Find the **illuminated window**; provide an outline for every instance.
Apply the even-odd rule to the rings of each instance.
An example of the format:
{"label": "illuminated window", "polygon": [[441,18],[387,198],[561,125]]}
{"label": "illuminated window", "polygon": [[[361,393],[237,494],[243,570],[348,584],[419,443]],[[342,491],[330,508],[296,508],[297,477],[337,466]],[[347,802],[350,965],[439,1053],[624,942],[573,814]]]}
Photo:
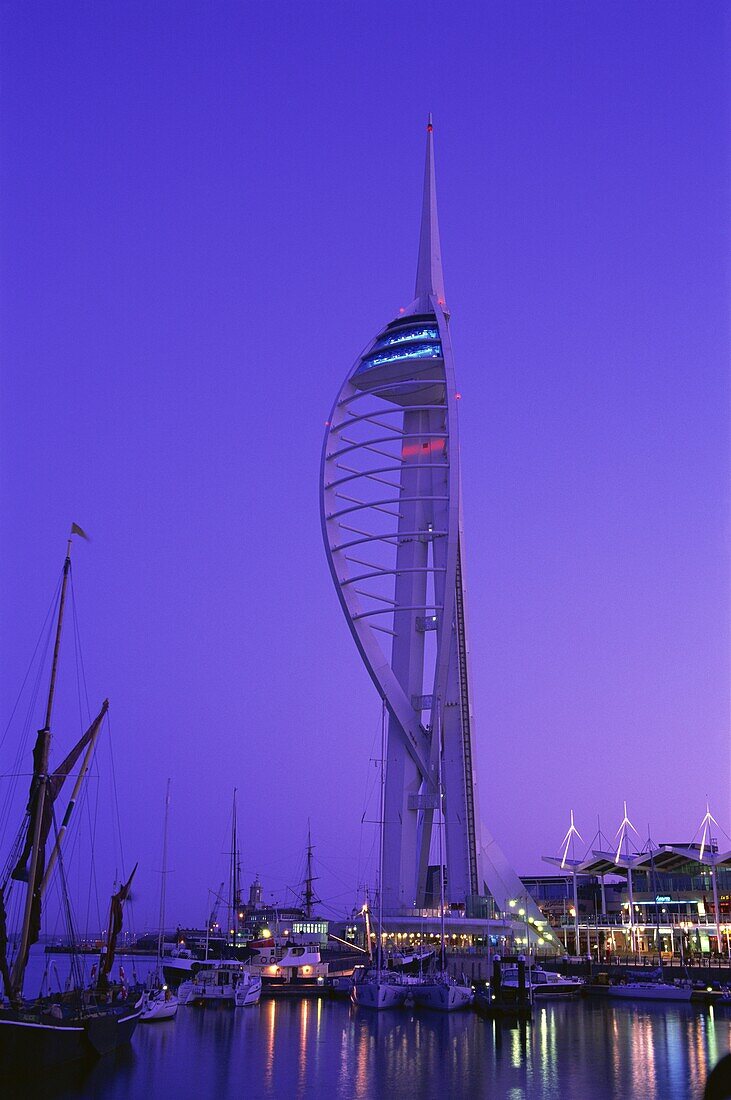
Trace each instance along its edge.
{"label": "illuminated window", "polygon": [[415,342],[433,341],[439,339],[439,333],[437,327],[421,327],[403,330],[383,337],[376,342],[375,349],[389,347],[406,343]]}
{"label": "illuminated window", "polygon": [[417,359],[442,358],[442,349],[440,343],[430,343],[412,347],[405,347],[399,350],[372,355],[367,359],[363,360],[356,373],[360,373],[378,366],[396,362]]}

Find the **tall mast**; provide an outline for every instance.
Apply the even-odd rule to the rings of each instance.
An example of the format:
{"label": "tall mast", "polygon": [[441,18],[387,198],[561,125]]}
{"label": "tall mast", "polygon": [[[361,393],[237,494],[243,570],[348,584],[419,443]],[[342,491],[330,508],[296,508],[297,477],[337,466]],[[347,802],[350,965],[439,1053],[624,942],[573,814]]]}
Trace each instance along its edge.
{"label": "tall mast", "polygon": [[36,882],[39,867],[42,827],[48,775],[51,735],[51,725],[64,613],[71,562],[70,553],[72,541],[69,537],[64,564],[57,622],[44,727],[39,730],[34,755],[34,767],[37,784],[36,804],[34,808],[33,839],[20,943],[12,975],[12,984],[16,996],[22,996],[23,979],[27,961],[33,905],[40,884]]}
{"label": "tall mast", "polygon": [[231,922],[230,927],[233,934],[233,946],[235,947],[237,942],[238,920],[238,914],[240,902],[238,841],[237,834],[237,788],[234,788],[233,797],[232,838],[231,867],[231,880],[230,884],[231,896]]}
{"label": "tall mast", "polygon": [[384,697],[382,705],[381,740],[381,771],[380,794],[379,849],[378,896],[378,943],[377,966],[379,977],[382,967],[383,913],[383,874],[384,852],[385,808],[385,776],[386,754],[386,701]]}
{"label": "tall mast", "polygon": [[438,837],[440,898],[440,931],[441,947],[440,954],[442,971],[446,970],[445,947],[445,915],[444,911],[445,901],[444,866],[443,850],[444,844],[444,797],[442,777],[442,732],[440,699],[438,697],[436,712],[436,728],[435,732],[438,738],[437,748],[438,752],[438,796],[440,816]]}
{"label": "tall mast", "polygon": [[55,842],[46,865],[40,887],[40,895],[43,896],[48,885],[62,846],[81,788],[89,769],[92,760],[103,719],[108,709],[108,700],[105,700],[99,713],[90,727],[85,736],[88,740],[86,753],[80,769],[60,827],[56,836]]}
{"label": "tall mast", "polygon": [[165,922],[166,883],[167,867],[168,827],[171,779],[167,778],[164,816],[162,873],[160,904],[158,945],[158,966],[160,966],[163,952],[164,928]]}
{"label": "tall mast", "polygon": [[311,826],[308,818],[308,834],[307,857],[304,900],[305,902],[305,912],[308,919],[312,917],[312,909],[314,897],[313,884],[312,859]]}

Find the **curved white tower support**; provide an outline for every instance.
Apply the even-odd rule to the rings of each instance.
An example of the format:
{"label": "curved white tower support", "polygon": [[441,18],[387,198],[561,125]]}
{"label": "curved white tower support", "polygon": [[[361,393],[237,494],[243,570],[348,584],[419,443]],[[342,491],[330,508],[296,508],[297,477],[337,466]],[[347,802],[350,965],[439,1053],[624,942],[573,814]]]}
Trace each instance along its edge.
{"label": "curved white tower support", "polygon": [[442,269],[436,201],[431,117],[428,125],[423,209],[414,301],[379,333],[355,362],[333,406],[324,441],[321,474],[321,512],[324,541],[335,586],[361,656],[389,711],[386,777],[383,891],[387,911],[424,906],[434,813],[439,807],[436,729],[440,715],[444,746],[442,765],[448,901],[468,903],[489,889],[501,909],[525,890],[490,837],[485,849],[480,833],[473,767],[474,726],[470,703],[461,520],[457,398]]}

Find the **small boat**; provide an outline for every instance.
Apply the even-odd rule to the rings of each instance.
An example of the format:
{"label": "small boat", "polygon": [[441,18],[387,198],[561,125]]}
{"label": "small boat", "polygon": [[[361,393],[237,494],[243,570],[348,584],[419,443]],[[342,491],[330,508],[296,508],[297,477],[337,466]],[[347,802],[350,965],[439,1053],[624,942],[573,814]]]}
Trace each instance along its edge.
{"label": "small boat", "polygon": [[173,1019],[176,1015],[179,1002],[177,997],[166,984],[160,989],[144,994],[140,1016],[140,1022],[149,1022]]}
{"label": "small boat", "polygon": [[358,982],[352,985],[351,994],[351,1000],[354,1005],[374,1010],[384,1010],[403,1006],[411,991],[411,987],[401,979],[400,975],[392,971],[376,968],[368,973]]}
{"label": "small boat", "polygon": [[323,987],[328,974],[328,964],[322,962],[319,946],[310,944],[299,945],[274,937],[265,941],[266,945],[253,948],[257,953],[246,964],[250,971],[261,978],[264,990],[273,992],[277,989],[286,987],[290,989],[310,987]]}
{"label": "small boat", "polygon": [[174,985],[186,981],[207,963],[196,955],[188,947],[178,946],[162,954],[162,968],[165,981]]}
{"label": "small boat", "polygon": [[[566,977],[558,973],[544,970],[539,966],[526,967],[525,977],[526,987],[534,999],[555,999],[578,996],[584,988],[585,983],[580,979],[572,977]],[[518,966],[510,966],[503,969],[501,983],[502,987],[506,989],[518,990],[519,986]]]}
{"label": "small boat", "polygon": [[636,981],[616,984],[606,987],[606,995],[613,999],[656,1001],[690,1002],[693,996],[694,991],[691,985],[686,986],[656,981]]}
{"label": "small boat", "polygon": [[472,1003],[474,994],[472,987],[466,980],[458,981],[447,972],[445,948],[446,939],[445,922],[445,888],[443,852],[444,848],[444,822],[445,818],[444,795],[442,776],[442,762],[444,750],[441,716],[441,707],[437,706],[435,713],[435,733],[438,738],[438,790],[440,813],[438,828],[439,853],[440,913],[440,966],[411,985],[410,993],[416,1006],[444,1012],[451,1012],[466,1008]]}
{"label": "small boat", "polygon": [[426,977],[411,985],[409,990],[416,1006],[446,1012],[451,1012],[466,1008],[472,1003],[474,995],[472,987],[465,981],[460,982],[443,971],[439,971],[430,976]]}
{"label": "small boat", "polygon": [[364,965],[356,965],[353,970],[352,974],[334,975],[327,978],[325,983],[327,990],[332,998],[337,999],[351,999],[351,994],[353,987],[363,981],[368,972],[368,966]]}
{"label": "small boat", "polygon": [[402,975],[384,968],[383,949],[383,893],[382,889],[384,853],[385,791],[386,730],[386,706],[384,700],[381,721],[381,757],[378,879],[379,883],[378,898],[378,914],[377,959],[376,966],[363,975],[361,980],[351,986],[351,1000],[354,1005],[376,1011],[400,1007],[405,1003],[410,990]]}
{"label": "small boat", "polygon": [[666,1001],[681,1003],[698,1002],[708,1004],[723,1003],[724,991],[719,985],[708,985],[702,982],[694,982],[688,978],[669,981],[663,979],[661,969],[645,977],[638,977],[633,980],[611,981],[607,973],[600,973],[593,982],[586,984],[585,989],[591,994],[621,1000]]}
{"label": "small boat", "polygon": [[[59,591],[49,686],[43,727],[38,731],[33,752],[32,776],[26,811],[0,883],[0,966],[4,995],[0,1003],[0,1064],[5,1082],[9,1075],[51,1068],[57,1065],[109,1053],[130,1041],[142,1011],[139,995],[130,991],[124,982],[117,985],[110,980],[117,939],[123,923],[123,906],[128,896],[135,870],[112,896],[106,941],[93,987],[84,986],[78,952],[72,944],[71,959],[72,990],[29,1000],[24,995],[24,981],[30,947],[39,940],[45,894],[53,872],[57,867],[64,907],[71,912],[62,857],[63,842],[93,757],[95,747],[108,707],[107,701],[81,738],[55,770],[51,767],[52,719],[65,606],[71,570],[71,538],[69,538]],[[77,776],[65,813],[57,815],[60,823],[49,855],[47,850],[62,788],[72,772]],[[21,921],[17,936],[10,936],[6,914],[16,889],[25,891],[20,901]],[[75,523],[70,534],[87,537]]]}
{"label": "small boat", "polygon": [[242,1007],[258,1003],[262,989],[261,978],[251,973],[247,967],[242,964],[225,960],[211,962],[201,969],[189,983],[183,983],[178,995],[185,999],[180,1003],[200,1005],[225,1004],[237,1007]]}
{"label": "small boat", "polygon": [[[223,964],[235,967],[245,960],[249,965],[250,945],[242,943],[241,924],[244,917],[240,886],[240,855],[238,841],[237,790],[234,787],[231,824],[231,861],[228,898],[225,902],[227,910],[226,936],[217,931],[216,915],[219,904],[224,904],[223,892],[226,882],[221,883],[219,892],[211,891],[216,899],[213,911],[208,919],[205,931],[193,951],[182,941],[161,956],[161,964],[165,981],[176,986],[180,1005],[190,1003],[192,987],[202,972]],[[254,970],[257,961],[253,959],[247,969]],[[160,953],[164,950],[160,940]]]}
{"label": "small boat", "polygon": [[151,1022],[174,1019],[177,1013],[178,1003],[177,997],[166,984],[162,984],[161,970],[164,935],[167,864],[167,845],[170,796],[170,780],[168,778],[166,792],[163,837],[163,853],[161,883],[159,925],[156,969],[154,975],[152,989],[144,994],[142,1010],[140,1016],[140,1022]]}

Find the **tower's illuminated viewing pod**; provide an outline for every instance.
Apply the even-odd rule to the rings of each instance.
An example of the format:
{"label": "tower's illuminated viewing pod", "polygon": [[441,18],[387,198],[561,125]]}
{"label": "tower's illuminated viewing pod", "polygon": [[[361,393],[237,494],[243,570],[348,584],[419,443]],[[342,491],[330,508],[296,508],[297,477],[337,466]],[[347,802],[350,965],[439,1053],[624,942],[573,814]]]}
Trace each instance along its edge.
{"label": "tower's illuminated viewing pod", "polygon": [[433,828],[439,809],[439,726],[444,746],[441,765],[446,849],[444,853],[448,901],[472,906],[487,888],[501,909],[525,889],[480,824],[473,771],[474,725],[470,700],[464,590],[457,401],[447,308],[445,302],[436,202],[432,126],[428,126],[422,221],[414,301],[381,330],[355,363],[334,403],[324,441],[321,475],[322,528],[331,571],[349,626],[373,681],[388,708],[383,889],[385,907],[395,912],[425,905]]}

